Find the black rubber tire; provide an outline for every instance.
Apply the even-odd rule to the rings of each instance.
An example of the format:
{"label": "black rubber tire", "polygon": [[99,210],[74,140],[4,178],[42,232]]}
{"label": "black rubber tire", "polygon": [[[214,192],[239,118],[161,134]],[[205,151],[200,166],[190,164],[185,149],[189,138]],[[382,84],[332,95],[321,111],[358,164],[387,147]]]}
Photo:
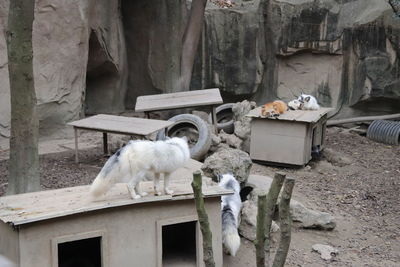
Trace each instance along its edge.
{"label": "black rubber tire", "polygon": [[[225,133],[229,134],[233,134],[234,132],[234,128],[233,113],[232,108],[234,104],[235,103],[227,103],[216,107],[217,126],[218,130],[219,131],[223,129]],[[212,114],[210,114],[209,117],[208,121],[211,125],[212,120],[211,118]]]}
{"label": "black rubber tire", "polygon": [[187,136],[189,140],[193,140],[192,136],[189,136],[188,131],[192,131],[192,133],[197,134],[197,139],[194,144],[195,145],[190,145],[190,150],[191,158],[197,160],[202,160],[210,148],[211,144],[211,131],[206,122],[199,117],[195,115],[189,114],[182,114],[172,117],[167,121],[174,121],[175,123],[169,127],[168,127],[166,131],[162,130],[158,132],[157,136],[157,140],[165,140],[165,131],[169,137],[176,137]]}

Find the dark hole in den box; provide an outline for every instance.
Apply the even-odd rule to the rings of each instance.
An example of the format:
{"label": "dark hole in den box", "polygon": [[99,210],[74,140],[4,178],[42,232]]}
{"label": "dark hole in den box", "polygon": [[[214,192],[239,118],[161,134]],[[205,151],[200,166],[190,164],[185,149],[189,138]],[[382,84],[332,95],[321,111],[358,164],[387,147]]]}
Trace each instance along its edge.
{"label": "dark hole in den box", "polygon": [[162,227],[162,261],[164,267],[169,266],[196,266],[196,222],[194,221],[192,222],[188,222],[176,224],[168,225]]}
{"label": "dark hole in den box", "polygon": [[59,267],[102,267],[101,258],[101,237],[96,237],[94,238],[84,239],[68,242],[58,244],[58,263]]}

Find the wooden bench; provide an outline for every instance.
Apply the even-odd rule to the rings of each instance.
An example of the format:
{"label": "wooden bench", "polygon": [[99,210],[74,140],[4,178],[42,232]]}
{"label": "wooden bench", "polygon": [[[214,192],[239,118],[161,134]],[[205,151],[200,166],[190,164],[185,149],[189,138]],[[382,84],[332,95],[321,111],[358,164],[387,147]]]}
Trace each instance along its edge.
{"label": "wooden bench", "polygon": [[217,130],[216,110],[215,110],[216,106],[223,103],[219,88],[210,89],[198,90],[165,94],[149,95],[137,97],[135,108],[135,112],[144,112],[149,119],[149,112],[175,109],[184,108],[204,106],[209,107],[212,114],[212,122],[214,126],[215,130]]}
{"label": "wooden bench", "polygon": [[78,130],[81,129],[83,130],[98,131],[103,133],[103,143],[104,153],[108,155],[108,148],[107,133],[121,134],[133,136],[145,137],[153,133],[166,128],[174,123],[169,121],[146,119],[120,116],[100,114],[98,115],[75,121],[66,124],[74,127],[75,141],[75,160],[77,164],[79,162],[78,155]]}

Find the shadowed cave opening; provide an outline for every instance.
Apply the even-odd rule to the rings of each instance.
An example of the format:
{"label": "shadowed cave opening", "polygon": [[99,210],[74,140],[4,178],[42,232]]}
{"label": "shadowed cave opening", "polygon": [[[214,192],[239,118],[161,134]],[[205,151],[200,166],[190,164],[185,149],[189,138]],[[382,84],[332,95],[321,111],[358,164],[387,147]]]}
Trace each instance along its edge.
{"label": "shadowed cave opening", "polygon": [[89,49],[87,66],[86,83],[85,100],[84,109],[85,115],[91,115],[101,113],[111,113],[113,110],[113,103],[115,91],[115,87],[119,79],[118,69],[112,61],[104,44],[99,38],[95,31],[92,29],[89,40]]}

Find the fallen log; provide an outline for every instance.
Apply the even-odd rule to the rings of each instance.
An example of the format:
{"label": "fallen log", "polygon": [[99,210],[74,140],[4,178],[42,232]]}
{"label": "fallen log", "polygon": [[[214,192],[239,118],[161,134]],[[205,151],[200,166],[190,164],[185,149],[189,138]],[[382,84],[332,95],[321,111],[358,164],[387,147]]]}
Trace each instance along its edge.
{"label": "fallen log", "polygon": [[392,119],[400,118],[400,113],[397,113],[395,114],[386,115],[372,116],[357,117],[342,119],[332,120],[328,120],[326,124],[328,126],[338,125],[340,124],[353,123],[369,121],[377,120]]}

